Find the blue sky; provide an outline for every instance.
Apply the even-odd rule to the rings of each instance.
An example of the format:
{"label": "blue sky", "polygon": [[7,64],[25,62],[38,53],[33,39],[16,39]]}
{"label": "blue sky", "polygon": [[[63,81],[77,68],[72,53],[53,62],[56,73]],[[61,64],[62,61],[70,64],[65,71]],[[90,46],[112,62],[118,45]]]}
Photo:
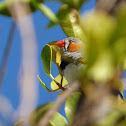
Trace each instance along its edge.
{"label": "blue sky", "polygon": [[[18,82],[19,68],[21,60],[21,40],[19,32],[17,28],[16,27],[13,43],[9,57],[7,69],[5,77],[3,82],[2,91],[2,95],[6,96],[8,98],[12,105],[15,110],[19,104],[19,89]],[[56,25],[55,27],[48,29],[46,29],[47,24],[49,23],[49,19],[43,15],[40,11],[37,11],[32,14],[31,14],[33,21],[34,26],[37,40],[37,49],[38,69],[38,73],[37,73],[47,85],[49,87],[51,81],[50,77],[49,77],[45,74],[41,60],[41,51],[45,44],[55,40],[60,40],[66,38],[66,37],[59,25]],[[1,64],[3,54],[7,41],[11,26],[13,21],[12,18],[0,15],[0,66]],[[50,101],[54,101],[58,94],[59,93],[49,93],[45,90],[43,88],[39,82],[37,84],[39,87],[39,92],[38,105],[40,105],[46,103]],[[59,2],[46,2],[43,4],[47,5],[55,14],[58,11],[61,5]],[[96,0],[90,0],[81,8],[80,13],[82,14],[87,10],[94,8]],[[58,72],[56,67],[53,63],[52,72],[53,77],[58,75]],[[64,114],[63,110],[60,109],[60,111],[63,115]],[[124,76],[126,77],[126,71]]]}

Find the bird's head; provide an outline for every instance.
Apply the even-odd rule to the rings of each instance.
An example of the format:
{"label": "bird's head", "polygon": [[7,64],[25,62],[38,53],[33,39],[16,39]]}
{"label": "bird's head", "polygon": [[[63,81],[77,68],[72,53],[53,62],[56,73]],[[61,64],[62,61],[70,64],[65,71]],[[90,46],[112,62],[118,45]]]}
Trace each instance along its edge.
{"label": "bird's head", "polygon": [[74,58],[75,60],[81,57],[82,57],[82,53],[83,51],[84,45],[81,40],[80,40],[77,38],[72,37],[68,37],[68,38],[62,40],[55,43],[56,45],[60,47],[63,52],[63,56],[64,54],[65,56]]}

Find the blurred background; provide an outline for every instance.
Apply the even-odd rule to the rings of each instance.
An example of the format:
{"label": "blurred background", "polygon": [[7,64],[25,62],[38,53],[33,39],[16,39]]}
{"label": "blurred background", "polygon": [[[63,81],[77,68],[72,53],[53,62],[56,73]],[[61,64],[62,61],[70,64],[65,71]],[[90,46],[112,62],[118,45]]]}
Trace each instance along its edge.
{"label": "blurred background", "polygon": [[[8,59],[7,66],[4,78],[2,84],[3,85],[0,85],[0,114],[0,125],[8,125],[11,123],[13,123],[11,119],[11,112],[17,110],[20,103],[20,79],[21,81],[20,75],[22,72],[20,68],[21,68],[21,36],[18,28],[16,27],[15,31],[14,32],[13,42],[10,51]],[[49,93],[43,88],[38,80],[37,75],[41,78],[46,85],[50,88],[50,84],[51,80],[50,77],[45,74],[41,60],[41,51],[44,46],[48,43],[52,41],[62,40],[62,39],[66,38],[66,36],[63,32],[59,25],[57,25],[51,28],[47,29],[46,27],[49,23],[49,19],[41,12],[37,10],[33,13],[29,15],[31,16],[35,34],[36,35],[37,53],[37,57],[33,57],[32,56],[33,60],[37,58],[37,64],[38,66],[36,74],[36,85],[38,94],[36,107],[37,106],[38,106],[46,103],[55,100],[58,94],[58,92],[53,93]],[[13,23],[13,18],[1,15],[0,16],[0,70],[4,54],[11,28]],[[80,10],[80,14],[82,15],[88,12],[89,11],[93,11],[94,7],[95,9],[96,0],[89,0],[84,4]],[[60,9],[61,3],[56,1],[54,2],[50,2],[46,1],[43,3],[47,6],[55,13]],[[56,66],[52,62],[52,74],[55,78],[58,74],[58,71]],[[63,107],[58,111],[65,116],[64,112]],[[124,71],[123,75],[124,81],[126,77],[126,71]],[[126,94],[124,90],[124,97],[126,97]],[[0,0],[1,3],[2,0]]]}

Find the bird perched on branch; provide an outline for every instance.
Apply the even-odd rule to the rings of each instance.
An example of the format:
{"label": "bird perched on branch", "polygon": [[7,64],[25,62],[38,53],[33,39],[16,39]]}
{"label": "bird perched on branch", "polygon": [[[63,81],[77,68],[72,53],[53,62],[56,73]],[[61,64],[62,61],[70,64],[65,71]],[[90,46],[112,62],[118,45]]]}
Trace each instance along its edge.
{"label": "bird perched on branch", "polygon": [[84,58],[84,52],[85,46],[83,42],[77,38],[71,37],[69,37],[65,39],[57,42],[55,44],[61,48],[61,61],[60,68],[63,74],[67,80],[69,84],[70,84],[75,80],[79,78],[81,73],[86,66],[84,65],[86,61]]}

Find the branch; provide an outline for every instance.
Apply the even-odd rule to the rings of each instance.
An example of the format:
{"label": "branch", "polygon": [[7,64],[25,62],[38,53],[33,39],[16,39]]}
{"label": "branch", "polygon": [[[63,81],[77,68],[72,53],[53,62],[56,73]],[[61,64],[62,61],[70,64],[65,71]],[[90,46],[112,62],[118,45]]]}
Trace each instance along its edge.
{"label": "branch", "polygon": [[76,81],[70,85],[70,88],[65,90],[62,94],[62,95],[59,96],[50,110],[47,111],[45,115],[40,121],[38,125],[39,126],[47,126],[49,122],[49,121],[54,114],[60,107],[64,102],[73,92],[78,90],[80,86],[80,85],[79,81]]}

